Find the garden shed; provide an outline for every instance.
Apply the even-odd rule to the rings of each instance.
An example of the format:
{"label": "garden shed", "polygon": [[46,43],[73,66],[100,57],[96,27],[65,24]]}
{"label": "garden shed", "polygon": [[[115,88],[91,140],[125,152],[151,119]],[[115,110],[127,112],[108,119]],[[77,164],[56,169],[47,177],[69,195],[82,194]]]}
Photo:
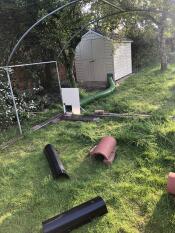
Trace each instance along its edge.
{"label": "garden shed", "polygon": [[107,78],[107,74],[111,72],[114,76],[114,80],[118,80],[132,73],[132,62],[131,47],[132,41],[127,39],[116,39],[113,35],[113,38],[109,38],[104,36],[100,33],[96,32],[90,29],[86,34],[83,35],[81,40],[76,49],[75,56],[75,64],[77,81],[81,84],[81,83],[86,86],[102,86],[106,85]]}

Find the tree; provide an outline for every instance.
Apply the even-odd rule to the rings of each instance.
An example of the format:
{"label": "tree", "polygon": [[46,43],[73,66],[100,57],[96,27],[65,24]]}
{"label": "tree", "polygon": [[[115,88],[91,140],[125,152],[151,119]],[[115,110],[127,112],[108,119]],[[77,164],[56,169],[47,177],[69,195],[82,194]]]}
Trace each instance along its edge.
{"label": "tree", "polygon": [[[58,58],[57,56],[62,52],[61,56],[59,58],[64,65],[65,65],[67,72],[67,78],[70,82],[72,86],[75,86],[75,81],[73,73],[73,65],[76,47],[81,39],[81,37],[85,30],[82,30],[82,25],[85,24],[85,23],[87,19],[83,14],[81,10],[82,6],[82,4],[78,4],[74,5],[70,8],[65,9],[61,14],[55,14],[51,19],[46,22],[43,22],[42,26],[39,28],[38,32],[41,36],[40,42],[42,47],[47,49],[54,54],[54,56]],[[70,42],[70,38],[76,34],[74,37]],[[49,4],[54,9],[53,3]],[[82,31],[78,33],[79,30],[80,31],[80,30]],[[45,14],[46,12],[42,13]],[[65,3],[67,2],[66,0]]]}
{"label": "tree", "polygon": [[[81,38],[81,34],[85,32],[83,30],[79,33],[69,42],[70,38],[78,31],[82,30],[82,26],[85,22],[87,17],[82,13],[82,3],[80,3],[61,11],[61,14],[56,14],[44,21],[33,30],[25,39],[18,50],[13,59],[15,63],[23,61],[24,62],[32,62],[38,60],[50,60],[57,59],[65,65],[67,72],[67,77],[73,87],[75,84],[73,73],[73,65],[74,55],[75,49]],[[3,16],[4,25],[1,20],[0,28],[2,32],[1,40],[2,52],[4,48],[8,48],[3,52],[3,59],[1,59],[1,64],[5,64],[10,51],[22,34],[35,22],[40,18],[56,8],[69,2],[68,0],[60,1],[61,0],[50,1],[52,0],[44,1],[34,0],[30,1],[20,0],[9,0],[2,5],[1,1],[0,16]],[[3,41],[7,42],[5,47]],[[46,65],[46,71],[48,68]],[[60,55],[61,50],[62,52]]]}
{"label": "tree", "polygon": [[[175,5],[172,1],[168,0],[158,0],[160,1],[155,0],[151,1],[141,0],[134,1],[128,0],[124,1],[120,0],[110,0],[111,6],[106,5],[97,3],[92,4],[92,8],[95,9],[95,13],[97,12],[103,15],[109,13],[113,14],[114,12],[118,13],[112,19],[108,18],[102,23],[102,27],[108,32],[120,27],[123,25],[128,27],[133,28],[131,25],[135,24],[136,28],[142,27],[143,31],[145,26],[150,25],[151,28],[154,28],[154,33],[158,33],[159,43],[159,52],[160,56],[161,70],[163,71],[167,69],[167,58],[165,42],[166,38],[165,36],[169,26],[167,22],[173,19],[175,12]],[[126,32],[126,28],[122,27],[122,31]],[[113,9],[110,8],[113,7]]]}

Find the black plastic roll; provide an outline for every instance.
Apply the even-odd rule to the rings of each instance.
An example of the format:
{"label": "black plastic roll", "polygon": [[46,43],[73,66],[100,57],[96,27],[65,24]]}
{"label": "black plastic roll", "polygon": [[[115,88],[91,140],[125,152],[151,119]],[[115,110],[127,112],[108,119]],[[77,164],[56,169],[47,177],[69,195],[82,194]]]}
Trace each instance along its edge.
{"label": "black plastic roll", "polygon": [[44,150],[44,154],[45,154],[49,164],[50,168],[52,172],[53,178],[56,179],[60,177],[62,177],[69,178],[69,177],[66,171],[65,170],[63,165],[59,157],[59,155],[52,145],[50,144],[49,144],[45,146]]}
{"label": "black plastic roll", "polygon": [[46,233],[67,233],[91,221],[92,221],[93,218],[101,216],[107,213],[108,211],[106,205],[104,201],[101,197],[97,197],[95,198],[76,207],[75,207],[70,210],[48,220],[42,223],[43,225],[43,232]]}

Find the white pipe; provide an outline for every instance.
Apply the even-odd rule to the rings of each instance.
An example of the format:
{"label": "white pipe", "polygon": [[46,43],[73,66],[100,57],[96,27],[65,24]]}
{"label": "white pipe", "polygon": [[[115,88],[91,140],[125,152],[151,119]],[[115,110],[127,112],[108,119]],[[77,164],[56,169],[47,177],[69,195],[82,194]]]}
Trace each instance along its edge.
{"label": "white pipe", "polygon": [[[22,36],[16,44],[13,49],[8,59],[6,67],[8,67],[12,58],[16,50],[25,37],[26,37],[31,30],[41,22],[48,17],[54,14],[55,13],[56,13],[63,9],[76,3],[80,1],[81,0],[76,0],[72,1],[58,8],[46,15],[40,19],[27,30]],[[16,116],[18,123],[20,133],[22,136],[22,131],[20,122],[18,112],[16,105],[15,99],[14,97],[13,90],[10,78],[10,74],[9,73],[8,68],[6,70],[9,84],[12,97],[15,110]]]}
{"label": "white pipe", "polygon": [[9,57],[7,62],[7,66],[9,65],[12,58],[16,50],[22,41],[34,27],[35,27],[48,17],[58,12],[63,9],[76,3],[82,0],[75,0],[73,1],[72,1],[58,8],[46,15],[40,19],[29,28],[22,36],[16,44],[13,49]]}
{"label": "white pipe", "polygon": [[20,133],[22,136],[22,130],[20,121],[18,112],[16,104],[14,95],[13,90],[11,83],[9,71],[8,69],[5,69],[7,74],[8,81],[9,85],[12,98],[14,107],[15,109],[16,116],[17,120]]}
{"label": "white pipe", "polygon": [[62,91],[60,79],[60,76],[58,67],[58,63],[56,61],[56,68],[58,80],[59,85],[60,93],[62,103],[63,105]]}
{"label": "white pipe", "polygon": [[24,64],[12,65],[8,66],[4,66],[0,67],[0,69],[5,69],[18,67],[31,66],[38,65],[47,64],[56,63],[56,61],[49,61],[45,62],[40,62],[36,63]]}
{"label": "white pipe", "polygon": [[[40,19],[27,30],[22,36],[16,44],[13,49],[8,59],[6,67],[0,67],[4,69],[6,69],[8,80],[12,97],[15,110],[18,123],[20,132],[21,135],[22,133],[22,131],[19,118],[18,112],[17,110],[15,101],[12,87],[11,83],[10,76],[8,69],[10,67],[19,67],[23,65],[21,65],[9,66],[11,60],[16,50],[20,44],[23,40],[33,28],[39,24],[48,17],[58,12],[63,9],[76,3],[82,1],[80,0],[74,0],[58,8],[46,15]],[[116,8],[118,8],[118,7],[112,4],[106,0],[101,0],[102,2],[107,3],[107,4]],[[59,78],[59,71],[58,73],[58,80]],[[25,64],[29,66],[31,64]],[[60,83],[59,85],[61,86]],[[33,65],[32,63],[31,65]]]}

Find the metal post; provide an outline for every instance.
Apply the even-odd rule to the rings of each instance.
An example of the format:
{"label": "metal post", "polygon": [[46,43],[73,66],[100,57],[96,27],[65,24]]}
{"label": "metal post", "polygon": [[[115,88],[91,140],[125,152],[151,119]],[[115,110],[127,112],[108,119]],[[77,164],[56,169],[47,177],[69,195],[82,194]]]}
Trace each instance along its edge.
{"label": "metal post", "polygon": [[12,98],[14,107],[17,120],[20,133],[22,136],[22,130],[19,117],[17,108],[14,95],[12,86],[11,82],[10,75],[8,68],[4,69],[6,70],[8,81],[9,85]]}
{"label": "metal post", "polygon": [[39,62],[24,64],[13,65],[5,66],[0,66],[0,69],[4,69],[3,70],[6,68],[13,68],[17,67],[32,66],[45,64],[49,64],[57,62],[55,61],[46,61],[44,62]]}
{"label": "metal post", "polygon": [[58,66],[58,62],[56,60],[56,68],[58,80],[60,92],[61,100],[64,108],[64,105],[62,95],[62,91],[60,78]]}

